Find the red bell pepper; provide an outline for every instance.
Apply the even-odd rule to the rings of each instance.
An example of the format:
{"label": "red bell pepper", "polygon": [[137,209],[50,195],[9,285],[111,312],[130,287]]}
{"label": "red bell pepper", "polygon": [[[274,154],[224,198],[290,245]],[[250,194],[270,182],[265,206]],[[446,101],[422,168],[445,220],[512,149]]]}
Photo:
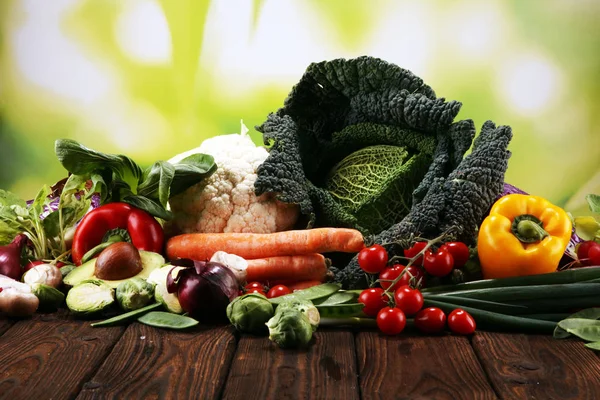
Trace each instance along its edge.
{"label": "red bell pepper", "polygon": [[101,249],[114,242],[125,241],[132,243],[137,249],[159,253],[163,251],[164,239],[164,232],[158,221],[148,213],[126,203],[114,202],[102,206],[88,213],[82,220],[75,231],[72,248],[72,260],[77,265],[81,265],[83,259],[96,255],[92,250]]}

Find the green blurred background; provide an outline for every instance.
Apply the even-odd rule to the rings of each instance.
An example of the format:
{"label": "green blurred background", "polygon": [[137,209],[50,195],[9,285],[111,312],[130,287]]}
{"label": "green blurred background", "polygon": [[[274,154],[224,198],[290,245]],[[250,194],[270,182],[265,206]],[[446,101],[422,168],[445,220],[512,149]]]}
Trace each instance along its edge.
{"label": "green blurred background", "polygon": [[[584,203],[584,194],[600,191],[600,2],[588,0],[470,1],[326,0],[51,0],[1,0],[0,5],[0,188],[11,190],[25,198],[31,198],[43,183],[53,183],[65,175],[53,152],[53,140],[67,136],[99,151],[125,153],[144,166],[197,146],[205,137],[239,131],[241,118],[250,128],[263,122],[268,113],[280,107],[290,89],[311,62],[370,54],[397,64],[421,76],[441,96],[464,103],[459,118],[472,118],[479,128],[486,119],[513,127],[512,155],[506,180],[529,192],[544,196],[578,215],[589,213]],[[252,137],[260,144],[260,136],[251,129]]]}

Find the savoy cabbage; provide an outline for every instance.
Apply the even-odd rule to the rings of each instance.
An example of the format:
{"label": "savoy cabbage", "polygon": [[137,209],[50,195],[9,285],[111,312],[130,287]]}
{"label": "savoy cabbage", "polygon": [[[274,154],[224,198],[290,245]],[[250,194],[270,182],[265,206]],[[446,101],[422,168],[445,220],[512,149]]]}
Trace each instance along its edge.
{"label": "savoy cabbage", "polygon": [[[286,99],[283,107],[270,115],[258,129],[270,149],[268,158],[259,166],[255,189],[257,194],[272,192],[281,201],[298,204],[308,221],[307,226],[335,226],[357,228],[379,243],[389,243],[413,235],[431,236],[451,226],[456,236],[472,243],[478,225],[495,198],[501,191],[509,154],[507,147],[511,137],[510,127],[497,127],[487,121],[470,155],[464,156],[473,143],[476,129],[472,120],[455,120],[462,103],[435,97],[435,92],[420,79],[409,71],[379,59],[367,56],[348,60],[341,59],[311,64]],[[354,259],[346,269],[336,270],[336,280],[350,287],[357,283]],[[393,256],[399,250],[388,244],[388,249]]]}
{"label": "savoy cabbage", "polygon": [[357,228],[366,234],[380,232],[405,217],[414,203],[419,201],[434,178],[445,176],[456,167],[470,146],[475,133],[474,123],[469,120],[453,122],[461,107],[461,103],[437,98],[433,90],[411,72],[377,58],[362,57],[350,60],[341,59],[311,64],[299,82],[292,90],[281,109],[269,115],[267,121],[257,128],[263,135],[265,142],[271,145],[269,157],[259,168],[255,188],[258,195],[267,192],[275,192],[279,200],[300,205],[301,212],[309,217],[309,226],[340,226]]}

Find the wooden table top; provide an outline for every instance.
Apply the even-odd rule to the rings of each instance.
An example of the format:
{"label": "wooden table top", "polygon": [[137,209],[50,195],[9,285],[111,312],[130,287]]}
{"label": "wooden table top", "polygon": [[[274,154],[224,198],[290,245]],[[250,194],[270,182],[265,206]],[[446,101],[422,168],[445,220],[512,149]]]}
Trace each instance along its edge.
{"label": "wooden table top", "polygon": [[73,320],[66,312],[39,314],[28,320],[0,320],[0,399],[138,399],[214,399],[480,399],[600,399],[600,361],[596,353],[584,347],[582,342],[574,340],[555,340],[548,336],[478,332],[471,338],[448,335],[432,336],[405,334],[395,337],[385,337],[374,331],[322,330],[315,333],[315,343],[307,350],[281,350],[266,338],[238,335],[231,326],[199,327],[183,332],[162,330],[135,323],[121,327],[91,328],[88,321]]}

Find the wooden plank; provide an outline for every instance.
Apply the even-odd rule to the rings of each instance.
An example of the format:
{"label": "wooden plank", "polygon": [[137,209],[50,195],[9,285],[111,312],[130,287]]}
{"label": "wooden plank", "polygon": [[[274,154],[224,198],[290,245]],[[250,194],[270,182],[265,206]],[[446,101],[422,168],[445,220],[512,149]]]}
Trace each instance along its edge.
{"label": "wooden plank", "polygon": [[187,398],[208,399],[217,398],[221,392],[236,345],[236,340],[232,327],[198,328],[183,332],[155,328],[137,323],[130,325],[121,339],[95,375],[89,382],[85,383],[78,399],[137,398]]}
{"label": "wooden plank", "polygon": [[17,322],[0,337],[0,399],[73,398],[80,390],[83,381],[93,374],[123,333],[124,328],[92,328],[88,321],[77,321],[68,318],[66,310],[53,314],[37,314],[31,319]]}
{"label": "wooden plank", "polygon": [[556,340],[549,336],[514,334],[506,334],[482,332],[474,336],[473,345],[496,391],[501,398],[571,399],[600,399],[600,363],[596,354],[592,350],[585,348],[582,342],[574,340]]}
{"label": "wooden plank", "polygon": [[6,332],[9,328],[13,326],[13,324],[17,321],[10,319],[0,319],[0,336]]}
{"label": "wooden plank", "polygon": [[356,335],[356,344],[361,395],[363,399],[413,398],[432,399],[493,399],[497,398],[485,375],[467,338],[455,336],[412,336],[404,335],[388,337],[375,332],[361,332]]}
{"label": "wooden plank", "polygon": [[244,336],[240,339],[223,395],[224,399],[315,399],[333,398],[350,400],[359,398],[353,335],[349,332],[327,331],[316,331],[314,342],[309,348],[304,350],[282,349],[265,337]]}

